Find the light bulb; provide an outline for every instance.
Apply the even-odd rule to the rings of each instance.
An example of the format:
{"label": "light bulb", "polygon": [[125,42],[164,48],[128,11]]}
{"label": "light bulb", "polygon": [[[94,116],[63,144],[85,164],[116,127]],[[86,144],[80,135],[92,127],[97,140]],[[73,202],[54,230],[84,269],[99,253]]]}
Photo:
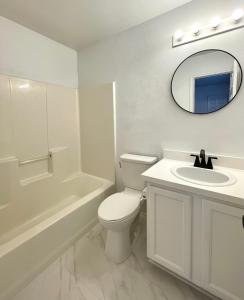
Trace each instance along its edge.
{"label": "light bulb", "polygon": [[211,21],[211,27],[214,29],[216,29],[220,26],[221,22],[221,18],[219,16],[215,16]]}
{"label": "light bulb", "polygon": [[193,24],[192,28],[192,32],[195,36],[199,35],[200,31],[200,24],[198,23],[194,23],[196,24]]}
{"label": "light bulb", "polygon": [[28,83],[20,85],[19,84],[19,88],[22,89],[28,89],[30,86],[30,84]]}
{"label": "light bulb", "polygon": [[183,38],[184,34],[185,33],[181,30],[177,30],[174,35],[174,36],[177,41],[179,41]]}
{"label": "light bulb", "polygon": [[238,9],[234,11],[232,15],[232,17],[233,21],[237,23],[238,22],[242,19],[244,15],[244,11],[242,9]]}

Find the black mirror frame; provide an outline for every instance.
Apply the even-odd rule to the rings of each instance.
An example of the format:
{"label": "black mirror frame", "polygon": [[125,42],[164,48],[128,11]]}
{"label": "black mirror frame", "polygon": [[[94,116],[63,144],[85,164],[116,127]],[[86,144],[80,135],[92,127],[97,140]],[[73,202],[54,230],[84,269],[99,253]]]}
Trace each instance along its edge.
{"label": "black mirror frame", "polygon": [[[171,94],[174,101],[177,105],[179,107],[186,112],[195,115],[206,115],[217,112],[222,109],[229,105],[235,98],[238,94],[241,88],[243,80],[243,71],[240,63],[238,59],[236,59],[236,57],[230,53],[224,50],[216,49],[206,49],[194,53],[189,56],[182,61],[178,66],[174,72],[171,81]],[[173,91],[173,81],[176,73],[183,63],[190,58],[195,55],[199,53],[205,52],[207,51],[220,51],[225,53],[231,56],[235,60],[236,60],[239,66],[241,73],[241,78],[240,85],[234,97],[226,104],[220,108],[214,111],[206,113],[197,113],[191,112],[185,109],[179,105],[174,96]]]}

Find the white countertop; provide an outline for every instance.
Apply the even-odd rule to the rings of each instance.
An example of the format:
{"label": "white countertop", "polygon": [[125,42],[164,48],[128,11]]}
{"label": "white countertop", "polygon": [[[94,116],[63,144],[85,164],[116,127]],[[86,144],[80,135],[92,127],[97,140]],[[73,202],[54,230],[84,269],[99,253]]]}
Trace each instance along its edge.
{"label": "white countertop", "polygon": [[163,159],[157,163],[150,168],[142,174],[146,182],[173,188],[187,192],[193,193],[202,196],[209,197],[234,204],[240,206],[244,207],[244,170],[239,169],[235,169],[223,167],[214,167],[214,170],[220,170],[225,171],[231,174],[236,177],[237,181],[233,185],[217,187],[213,186],[205,186],[189,182],[181,179],[172,174],[171,168],[177,166],[193,166],[193,164],[185,161],[174,160],[170,159]]}

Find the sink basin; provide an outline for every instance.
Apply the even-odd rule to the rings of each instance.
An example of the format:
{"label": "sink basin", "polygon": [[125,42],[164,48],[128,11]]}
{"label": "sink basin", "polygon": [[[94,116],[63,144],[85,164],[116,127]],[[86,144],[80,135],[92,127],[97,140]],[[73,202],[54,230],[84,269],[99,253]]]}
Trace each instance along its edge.
{"label": "sink basin", "polygon": [[234,184],[236,182],[236,178],[231,174],[225,171],[219,170],[213,170],[205,169],[189,166],[176,166],[171,169],[171,172],[177,177],[183,180],[197,184],[201,185],[210,186],[226,186]]}

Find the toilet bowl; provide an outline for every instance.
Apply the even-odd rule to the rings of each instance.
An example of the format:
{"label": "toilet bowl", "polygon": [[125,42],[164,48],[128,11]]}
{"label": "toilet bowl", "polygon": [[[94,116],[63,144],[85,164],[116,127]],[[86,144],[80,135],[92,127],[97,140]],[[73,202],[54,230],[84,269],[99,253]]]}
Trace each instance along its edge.
{"label": "toilet bowl", "polygon": [[100,205],[98,211],[98,217],[100,222],[107,230],[107,236],[105,250],[107,257],[115,263],[121,263],[131,254],[130,231],[131,224],[132,224],[139,212],[140,208],[140,204],[143,197],[142,192],[145,186],[144,182],[141,176],[141,174],[145,171],[157,161],[157,157],[153,157],[130,154],[124,154],[120,156],[121,174],[125,188],[123,192],[113,194],[104,200]]}
{"label": "toilet bowl", "polygon": [[145,188],[145,184],[141,175],[144,172],[149,168],[157,161],[157,157],[129,154],[128,153],[120,156],[120,164],[123,183],[125,188],[123,192],[114,194],[103,201],[98,208],[98,217],[100,222],[107,230],[107,235],[105,251],[108,258],[116,263],[121,263],[131,254],[130,231],[131,224],[132,224],[139,212],[141,200],[143,199],[143,189]]}
{"label": "toilet bowl", "polygon": [[105,253],[107,257],[111,260],[116,263],[120,263],[127,259],[131,253],[130,236],[130,229],[131,225],[140,211],[141,193],[142,192],[130,189],[126,189],[122,192],[113,194],[102,202],[98,210],[98,215],[100,223],[107,229],[107,236],[105,248]]}

